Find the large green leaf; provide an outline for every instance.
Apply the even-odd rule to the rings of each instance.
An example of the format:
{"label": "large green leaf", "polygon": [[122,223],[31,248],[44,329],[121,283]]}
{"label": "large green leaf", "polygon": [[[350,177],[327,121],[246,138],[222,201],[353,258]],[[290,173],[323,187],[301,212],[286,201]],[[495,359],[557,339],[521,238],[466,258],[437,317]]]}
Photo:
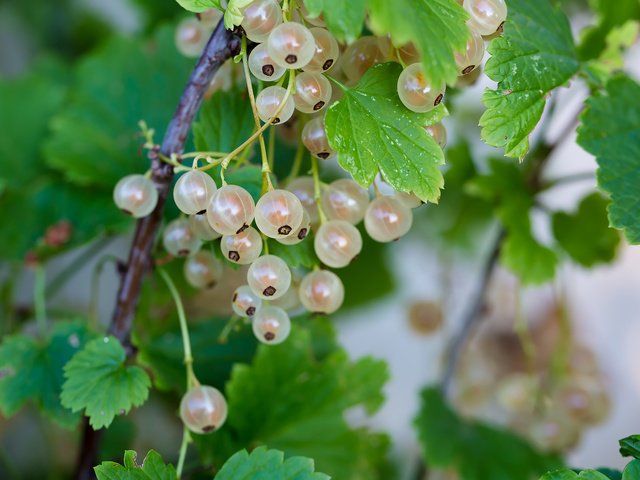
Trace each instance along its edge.
{"label": "large green leaf", "polygon": [[150,450],[143,461],[142,465],[136,465],[136,451],[126,450],[124,456],[124,465],[109,461],[104,462],[94,468],[98,480],[176,480],[177,476],[173,466],[165,464],[161,456],[153,450]]}
{"label": "large green leaf", "polygon": [[129,412],[131,408],[142,405],[147,399],[150,382],[148,375],[139,367],[125,365],[126,356],[123,347],[116,338],[111,336],[96,339],[90,342],[67,363],[64,370],[66,380],[62,388],[61,398],[63,406],[71,409],[75,412],[85,409],[85,415],[89,417],[90,424],[96,429],[110,425],[116,415]]}
{"label": "large green leaf", "polygon": [[610,225],[623,231],[628,241],[635,244],[640,243],[640,107],[638,100],[640,96],[640,85],[628,77],[621,76],[615,78],[609,82],[603,94],[592,97],[587,100],[587,107],[581,117],[582,124],[578,130],[578,143],[587,151],[595,156],[599,167],[597,174],[598,182],[601,189],[610,194],[611,202],[608,212]]}
{"label": "large green leaf", "polygon": [[625,468],[623,472],[622,480],[636,480],[640,479],[640,460],[635,459],[630,462]]}
{"label": "large green leaf", "polygon": [[322,14],[327,27],[339,41],[349,43],[359,37],[363,27],[368,0],[354,0],[339,2],[335,2],[335,0],[304,0],[304,4],[312,17],[316,17]]}
{"label": "large green leaf", "polygon": [[397,96],[396,84],[403,67],[395,63],[387,63],[371,68],[354,88],[344,90],[344,98],[332,105],[326,114],[325,123],[330,144],[339,154],[339,163],[357,182],[366,187],[371,184],[377,173],[381,172],[387,182],[398,191],[414,193],[424,201],[438,202],[444,179],[438,165],[444,164],[444,154],[431,135],[423,127],[438,122],[447,112],[443,105],[425,114],[414,113],[404,107]]}
{"label": "large green leaf", "polygon": [[61,425],[72,428],[80,417],[61,405],[60,398],[63,381],[63,367],[79,349],[81,349],[90,336],[85,326],[79,322],[62,322],[56,324],[49,338],[43,341],[19,334],[5,338],[0,348],[0,409],[5,417],[11,416],[27,402],[32,402],[45,414]]}
{"label": "large green leaf", "polygon": [[265,480],[329,480],[330,476],[320,473],[314,472],[314,460],[304,457],[290,457],[285,462],[283,452],[276,450],[268,450],[264,447],[258,447],[249,454],[245,449],[233,455],[223,466],[214,480],[254,480],[258,479]]}
{"label": "large green leaf", "polygon": [[174,111],[191,69],[192,61],[181,56],[175,48],[172,29],[167,27],[160,30],[153,40],[145,43],[137,39],[115,38],[80,63],[76,73],[76,80],[70,104],[52,121],[53,135],[45,145],[45,152],[49,165],[61,171],[68,180],[78,184],[97,187],[91,192],[95,195],[110,193],[117,181],[127,174],[145,172],[149,167],[149,161],[140,149],[141,141],[138,125],[139,120],[145,120],[150,127],[156,129],[158,142]]}
{"label": "large green leaf", "polygon": [[295,328],[286,342],[277,346],[260,346],[252,365],[236,365],[225,391],[229,407],[229,415],[224,427],[214,434],[195,438],[205,463],[219,463],[239,449],[255,445],[266,445],[284,451],[287,455],[306,456],[314,459],[318,469],[336,478],[380,478],[379,469],[383,465],[387,443],[385,436],[373,434],[365,429],[351,429],[344,420],[344,409],[360,405],[370,413],[374,412],[383,400],[381,389],[388,376],[385,364],[367,357],[351,363],[344,351],[337,350],[320,360],[314,357],[311,338],[308,332]]}
{"label": "large green leaf", "polygon": [[427,464],[433,467],[457,470],[461,480],[504,480],[527,479],[559,466],[560,462],[558,458],[540,453],[522,439],[509,432],[478,422],[468,421],[459,417],[445,402],[440,391],[434,388],[426,388],[421,395],[422,402],[420,412],[415,420],[424,458]]}
{"label": "large green leaf", "polygon": [[598,24],[587,28],[581,34],[581,40],[578,50],[579,56],[581,60],[586,60],[593,59],[599,56],[606,47],[606,39],[609,33],[616,27],[620,26],[629,20],[633,19],[640,20],[640,2],[637,0],[618,0],[614,2],[606,0],[589,0],[590,5],[597,15]]}
{"label": "large green leaf", "polygon": [[436,85],[444,83],[454,84],[459,74],[454,58],[454,51],[463,51],[470,34],[465,23],[469,16],[456,0],[370,0],[370,17],[374,30],[379,33],[389,32],[396,46],[412,41],[420,52],[426,76]]}
{"label": "large green leaf", "polygon": [[522,159],[529,150],[529,135],[540,120],[549,92],[567,82],[577,71],[579,66],[568,20],[559,8],[553,6],[551,0],[509,0],[509,11],[502,36],[492,41],[489,50],[492,56],[487,62],[485,72],[490,78],[498,83],[497,90],[488,90],[483,97],[487,110],[480,119],[482,139],[491,146],[504,148],[507,156]]}

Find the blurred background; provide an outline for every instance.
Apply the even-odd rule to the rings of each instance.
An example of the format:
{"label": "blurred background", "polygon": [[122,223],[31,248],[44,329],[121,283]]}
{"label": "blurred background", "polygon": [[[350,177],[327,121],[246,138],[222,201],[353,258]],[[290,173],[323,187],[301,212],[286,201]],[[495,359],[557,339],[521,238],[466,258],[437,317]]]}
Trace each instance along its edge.
{"label": "blurred background", "polygon": [[[497,267],[489,285],[482,325],[465,348],[454,394],[454,403],[463,414],[518,429],[545,448],[557,441],[558,450],[568,454],[569,463],[580,467],[623,466],[616,440],[640,431],[640,250],[620,241],[614,261],[589,269],[564,261],[554,282],[537,288],[521,288],[513,275]],[[114,233],[99,233],[93,226],[60,251],[37,243],[60,209],[83,216],[111,217],[117,214],[105,185],[105,201],[87,206],[41,193],[63,179],[39,164],[47,129],[62,130],[62,120],[40,124],[57,107],[59,91],[42,85],[41,79],[91,75],[91,54],[116,37],[133,39],[150,35],[163,25],[172,33],[178,20],[187,16],[172,0],[28,0],[0,0],[0,76],[7,87],[0,98],[0,118],[5,123],[17,122],[22,137],[0,131],[0,165],[6,174],[0,174],[0,242],[7,247],[0,268],[3,334],[31,328],[34,271],[29,266],[28,245],[38,244],[46,257],[47,301],[51,315],[69,316],[82,311],[106,326],[110,318],[119,278],[109,258],[127,256],[133,223],[121,223]],[[355,359],[368,354],[388,361],[391,377],[385,388],[386,403],[372,419],[357,411],[349,412],[349,421],[389,433],[393,440],[392,455],[404,478],[413,478],[420,468],[419,449],[412,423],[419,406],[419,392],[426,384],[440,380],[446,348],[458,329],[480,280],[480,267],[490,248],[497,227],[487,218],[463,232],[455,249],[442,233],[450,227],[434,205],[416,211],[415,227],[407,237],[386,247],[368,241],[362,258],[346,271],[347,306],[331,319],[337,327],[340,341]],[[565,318],[571,329],[572,343],[565,346],[580,373],[588,373],[597,384],[600,406],[596,416],[578,427],[557,426],[550,418],[525,421],[514,416],[513,402],[523,401],[518,394],[527,357],[516,324],[523,321],[538,355],[535,362],[551,362]],[[547,211],[575,211],[579,200],[596,188],[594,159],[575,145],[575,133],[563,134],[589,92],[579,81],[554,93],[555,111],[544,118],[536,134],[558,144],[544,174],[547,180],[577,175],[581,180],[556,186],[542,196],[543,207],[531,215],[536,235],[543,243],[551,238]],[[12,419],[0,419],[0,479],[43,478],[61,478],[72,468],[79,435],[50,424],[28,406]],[[170,402],[161,394],[153,394],[150,402],[115,423],[104,442],[102,458],[119,458],[124,448],[155,449],[174,462],[182,430]],[[475,163],[500,154],[480,143],[477,122],[482,112],[481,93],[492,82],[483,75],[476,83],[447,99],[453,115],[445,120],[451,147],[467,144]],[[224,284],[205,294],[191,293],[186,301],[192,319],[229,315],[228,297],[243,280],[243,270],[227,270]],[[153,125],[163,131],[193,60],[185,58],[178,75],[163,84],[149,74],[147,88],[167,106]],[[142,301],[147,313],[141,324],[151,327],[156,318],[166,317],[166,299],[148,295]],[[576,33],[593,20],[581,2],[564,2]],[[59,165],[66,161],[65,144],[47,143],[47,157]],[[627,63],[636,79],[640,74],[640,49],[637,44],[628,53]],[[93,71],[114,88],[129,84],[107,71]],[[340,175],[336,164],[322,172],[330,179]],[[12,189],[24,189],[31,201],[10,195]],[[86,95],[88,90],[70,90],[60,97]],[[93,153],[68,150],[69,158]],[[444,190],[443,204],[456,193]],[[172,48],[170,43],[160,41],[155,48]],[[37,99],[17,108],[28,95]],[[547,430],[538,433],[532,425],[543,425]],[[96,164],[113,159],[95,158]],[[140,170],[146,160],[139,157]]]}

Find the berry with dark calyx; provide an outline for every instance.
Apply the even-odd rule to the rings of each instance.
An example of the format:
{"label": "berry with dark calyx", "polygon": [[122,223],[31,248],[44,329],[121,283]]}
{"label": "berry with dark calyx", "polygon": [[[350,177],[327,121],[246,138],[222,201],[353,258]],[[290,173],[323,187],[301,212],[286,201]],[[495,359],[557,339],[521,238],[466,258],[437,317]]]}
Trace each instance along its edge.
{"label": "berry with dark calyx", "polygon": [[319,259],[328,266],[334,268],[339,268],[346,267],[359,254],[362,249],[362,238],[360,232],[351,224],[342,220],[332,220],[321,225],[314,238],[314,249]]}
{"label": "berry with dark calyx", "polygon": [[285,237],[277,239],[278,242],[285,245],[295,245],[299,243],[305,239],[309,234],[311,230],[311,223],[309,215],[305,208],[303,210],[303,219],[301,225],[289,235]]}
{"label": "berry with dark calyx", "polygon": [[196,237],[202,241],[210,241],[215,240],[221,237],[221,234],[212,228],[206,216],[207,215],[193,215],[189,217],[189,224],[190,228]]}
{"label": "berry with dark calyx", "polygon": [[284,123],[288,121],[293,115],[295,108],[295,104],[291,95],[287,96],[287,90],[279,86],[270,86],[261,91],[256,98],[256,107],[259,118],[266,123],[270,121],[273,125]]}
{"label": "berry with dark calyx", "polygon": [[321,110],[328,105],[332,94],[332,86],[328,79],[320,73],[304,72],[296,76],[295,83],[295,90],[294,101],[296,109],[304,113],[313,113]]}
{"label": "berry with dark calyx", "polygon": [[332,34],[327,30],[323,28],[312,28],[310,29],[315,41],[315,51],[314,55],[308,64],[302,70],[309,72],[320,73],[329,71],[335,65],[340,53],[338,42]]}
{"label": "berry with dark calyx", "polygon": [[255,205],[253,198],[244,188],[233,185],[226,185],[217,190],[212,196],[208,205],[206,213],[207,218],[212,228],[224,235],[231,235],[239,233],[248,227],[254,219]]}
{"label": "berry with dark calyx", "polygon": [[329,145],[324,123],[324,118],[321,116],[317,116],[308,122],[304,127],[302,133],[302,142],[312,155],[323,160],[333,157],[336,153]]}
{"label": "berry with dark calyx", "polygon": [[286,340],[289,335],[291,327],[291,323],[288,314],[281,308],[273,306],[262,307],[254,316],[252,323],[254,334],[259,341],[266,344],[274,345],[279,344]]}
{"label": "berry with dark calyx", "polygon": [[286,71],[286,69],[276,64],[271,57],[270,57],[265,44],[259,44],[251,52],[248,59],[249,68],[252,74],[258,79],[264,81],[275,81],[281,78]]}
{"label": "berry with dark calyx", "polygon": [[463,6],[470,16],[468,23],[470,29],[481,35],[486,36],[491,35],[501,30],[507,15],[507,6],[505,0],[464,0]]}
{"label": "berry with dark calyx", "polygon": [[237,288],[234,293],[232,299],[232,310],[238,315],[245,318],[253,317],[258,310],[262,307],[262,299],[253,293],[251,289],[248,285],[244,285]]}
{"label": "berry with dark calyx", "polygon": [[209,288],[213,288],[221,278],[223,268],[221,263],[210,251],[199,251],[186,260],[184,266],[184,274],[186,279],[189,284],[198,289]]}
{"label": "berry with dark calyx", "polygon": [[279,4],[276,0],[255,0],[248,5],[243,11],[244,17],[241,23],[242,28],[243,28],[248,39],[254,42],[259,43],[265,42],[271,33],[278,25],[282,24],[282,10]]}
{"label": "berry with dark calyx", "polygon": [[400,99],[405,106],[410,110],[420,113],[428,112],[441,103],[445,92],[445,85],[435,86],[427,79],[420,63],[414,63],[403,70],[398,79],[397,88]]}
{"label": "berry with dark calyx", "polygon": [[282,297],[287,291],[291,284],[291,273],[289,268],[285,262],[277,256],[271,255],[265,255],[254,261],[250,266],[247,272],[247,283],[255,295],[264,300],[276,299]]}
{"label": "berry with dark calyx", "polygon": [[221,250],[224,257],[234,263],[242,265],[248,265],[255,261],[261,254],[263,245],[262,238],[257,230],[253,227],[249,227],[238,234],[223,236],[221,240]]}
{"label": "berry with dark calyx", "polygon": [[268,237],[276,239],[286,237],[299,228],[302,222],[303,216],[303,208],[299,199],[292,193],[286,190],[277,189],[268,192],[260,198],[256,206],[255,222],[259,230]]}
{"label": "berry with dark calyx", "polygon": [[471,38],[469,39],[463,52],[456,52],[455,55],[456,64],[459,70],[459,74],[466,75],[470,73],[480,65],[484,56],[485,46],[483,38],[479,34],[472,30],[471,31]]}
{"label": "berry with dark calyx", "polygon": [[113,196],[114,202],[119,209],[135,218],[139,218],[147,216],[155,209],[158,199],[158,193],[153,181],[143,175],[127,175],[119,180],[114,189]]}
{"label": "berry with dark calyx", "polygon": [[288,22],[280,25],[273,29],[268,38],[267,42],[267,46],[269,54],[277,64],[284,68],[291,69],[299,69],[305,67],[311,60],[315,52],[315,39],[307,27],[295,22]]}
{"label": "berry with dark calyx", "polygon": [[367,209],[364,220],[366,230],[370,237],[379,242],[390,242],[398,239],[403,236],[410,230],[413,220],[413,215],[410,209],[393,197],[385,196],[380,196],[372,201]]}
{"label": "berry with dark calyx", "polygon": [[192,432],[200,434],[210,433],[220,428],[225,422],[227,415],[227,403],[221,392],[213,387],[209,386],[198,386],[190,389],[183,397],[180,404],[180,416],[185,426]]}
{"label": "berry with dark calyx", "polygon": [[320,270],[309,273],[305,276],[300,284],[299,293],[300,300],[304,307],[311,312],[316,313],[330,314],[338,310],[344,301],[344,287],[342,282],[338,276],[332,272],[325,270]]}
{"label": "berry with dark calyx", "polygon": [[198,239],[189,226],[189,221],[183,218],[179,218],[169,223],[166,227],[163,233],[163,245],[166,251],[172,255],[178,257],[185,257],[194,254],[200,249],[202,242]]}
{"label": "berry with dark calyx", "polygon": [[177,181],[173,191],[174,200],[178,208],[184,213],[188,215],[203,214],[206,212],[211,196],[216,192],[217,187],[212,177],[204,172],[195,170],[187,172],[180,177]]}

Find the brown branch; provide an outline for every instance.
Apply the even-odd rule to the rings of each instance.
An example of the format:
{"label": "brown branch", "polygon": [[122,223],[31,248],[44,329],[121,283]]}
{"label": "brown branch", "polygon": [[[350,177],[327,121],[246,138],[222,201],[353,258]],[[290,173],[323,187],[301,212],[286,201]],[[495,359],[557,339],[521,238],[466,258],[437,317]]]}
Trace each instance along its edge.
{"label": "brown branch", "polygon": [[[121,341],[130,357],[133,353],[130,336],[144,278],[151,266],[153,247],[162,222],[164,210],[170,187],[174,174],[172,166],[161,161],[156,151],[152,150],[149,155],[152,165],[152,178],[158,190],[158,204],[150,215],[137,221],[135,233],[125,270],[122,276],[109,332]],[[159,150],[166,157],[182,153],[191,125],[200,106],[205,93],[215,73],[226,60],[239,53],[242,39],[237,33],[225,30],[222,20],[215,29],[193,71],[183,93],[175,113],[167,128],[162,144]],[[85,417],[79,457],[76,466],[75,478],[79,480],[87,480],[95,478],[92,466],[96,465],[101,431],[94,431]]]}

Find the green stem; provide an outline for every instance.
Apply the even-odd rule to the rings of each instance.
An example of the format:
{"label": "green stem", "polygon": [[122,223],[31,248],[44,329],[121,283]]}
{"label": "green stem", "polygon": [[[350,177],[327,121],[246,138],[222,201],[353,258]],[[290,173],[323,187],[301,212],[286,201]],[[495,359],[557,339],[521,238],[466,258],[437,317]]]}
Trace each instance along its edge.
{"label": "green stem", "polygon": [[180,295],[174,283],[168,273],[163,269],[157,269],[169,289],[177,309],[183,343],[184,355],[184,361],[187,377],[187,390],[200,384],[199,383],[193,371],[193,358],[185,311]]}
{"label": "green stem", "polygon": [[229,335],[239,320],[242,318],[236,315],[233,315],[227,323],[219,335],[217,339],[218,343],[227,343]]}
{"label": "green stem", "polygon": [[34,302],[36,322],[38,327],[39,333],[43,336],[46,332],[46,325],[47,321],[46,312],[46,274],[45,267],[39,263],[36,267],[35,271],[34,294]]}
{"label": "green stem", "polygon": [[179,457],[176,469],[176,475],[178,479],[180,479],[183,471],[188,446],[191,441],[191,437],[188,429],[184,426],[183,433],[183,437],[179,453]]}
{"label": "green stem", "polygon": [[319,172],[318,161],[316,157],[312,155],[311,158],[312,173],[314,181],[314,199],[316,203],[319,215],[320,223],[323,224],[328,220],[322,208],[321,201],[321,184]]}

